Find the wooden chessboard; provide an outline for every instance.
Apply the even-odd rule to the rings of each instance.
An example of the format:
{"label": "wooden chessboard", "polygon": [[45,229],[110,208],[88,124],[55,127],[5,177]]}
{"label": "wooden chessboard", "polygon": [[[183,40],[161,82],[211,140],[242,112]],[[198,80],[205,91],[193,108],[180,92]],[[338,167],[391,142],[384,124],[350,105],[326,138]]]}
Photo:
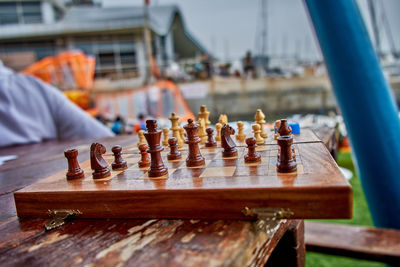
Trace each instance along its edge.
{"label": "wooden chessboard", "polygon": [[[92,179],[89,160],[80,164],[85,173],[85,178],[78,180],[66,180],[64,171],[44,179],[21,190],[14,194],[18,217],[47,217],[48,210],[65,209],[78,209],[84,218],[178,218],[239,219],[246,219],[242,211],[245,207],[254,208],[284,208],[294,212],[292,218],[352,218],[352,190],[324,145],[311,130],[304,129],[300,135],[294,135],[294,145],[297,164],[297,173],[277,173],[276,168],[276,159],[278,147],[270,132],[265,145],[258,146],[257,150],[261,155],[262,159],[261,163],[245,164],[243,157],[247,150],[242,142],[238,142],[238,157],[222,158],[222,148],[207,148],[201,145],[201,152],[206,160],[205,166],[188,168],[185,164],[187,149],[182,148],[182,160],[168,161],[166,156],[169,150],[167,146],[162,153],[164,162],[168,168],[168,175],[150,179],[147,174],[147,168],[138,168],[140,157],[136,144],[123,148],[123,156],[129,167],[123,171],[113,171],[110,177],[96,180]],[[106,153],[103,158],[111,165],[113,158],[112,153]]]}

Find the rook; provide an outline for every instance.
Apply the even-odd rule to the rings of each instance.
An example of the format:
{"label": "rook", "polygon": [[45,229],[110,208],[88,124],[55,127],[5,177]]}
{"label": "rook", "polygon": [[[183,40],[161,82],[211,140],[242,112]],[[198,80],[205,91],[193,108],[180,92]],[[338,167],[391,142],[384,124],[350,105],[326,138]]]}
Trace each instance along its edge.
{"label": "rook", "polygon": [[83,178],[84,178],[84,172],[80,167],[79,163],[77,159],[78,154],[78,150],[74,149],[72,149],[64,151],[64,154],[67,159],[68,163],[68,171],[66,174],[67,181],[68,180],[76,179]]}

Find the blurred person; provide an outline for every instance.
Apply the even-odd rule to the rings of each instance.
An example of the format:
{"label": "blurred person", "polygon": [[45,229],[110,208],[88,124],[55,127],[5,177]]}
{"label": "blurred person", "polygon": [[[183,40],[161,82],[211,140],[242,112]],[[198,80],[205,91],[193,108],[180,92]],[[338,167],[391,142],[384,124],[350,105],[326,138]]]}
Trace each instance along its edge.
{"label": "blurred person", "polygon": [[138,132],[140,130],[146,130],[146,119],[144,115],[145,114],[140,113],[138,116],[138,121],[134,126],[134,132]]}
{"label": "blurred person", "polygon": [[244,73],[245,77],[248,77],[248,73],[251,72],[253,77],[255,73],[255,70],[251,53],[250,51],[247,51],[245,58],[243,60],[243,65]]}
{"label": "blurred person", "polygon": [[41,81],[34,77],[17,73],[6,67],[0,62],[0,131],[1,135],[0,142],[0,146],[7,146],[17,144],[23,144],[37,142],[50,139],[63,139],[76,137],[99,138],[114,136],[112,132],[98,121],[92,118],[81,109],[66,98],[59,90],[52,86]]}
{"label": "blurred person", "polygon": [[111,130],[112,130],[114,134],[122,134],[126,131],[124,131],[125,125],[124,119],[119,115],[118,115],[115,120],[113,125],[112,126]]}
{"label": "blurred person", "polygon": [[203,66],[203,69],[206,75],[206,78],[211,78],[212,76],[212,61],[211,57],[207,54],[203,54],[202,57],[201,62]]}

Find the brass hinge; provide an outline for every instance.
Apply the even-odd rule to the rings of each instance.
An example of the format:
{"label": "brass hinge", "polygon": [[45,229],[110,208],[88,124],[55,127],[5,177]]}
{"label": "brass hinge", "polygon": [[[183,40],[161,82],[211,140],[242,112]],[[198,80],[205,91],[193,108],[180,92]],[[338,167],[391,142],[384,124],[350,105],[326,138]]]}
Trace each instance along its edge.
{"label": "brass hinge", "polygon": [[58,210],[48,210],[48,215],[52,217],[52,219],[46,222],[45,225],[45,229],[48,231],[64,225],[67,219],[78,216],[82,214],[79,210],[67,209],[60,209]]}
{"label": "brass hinge", "polygon": [[273,235],[273,234],[282,221],[289,218],[295,214],[289,209],[277,208],[251,208],[245,207],[241,212],[246,216],[252,217],[256,220],[255,225],[257,229],[265,232],[269,236]]}

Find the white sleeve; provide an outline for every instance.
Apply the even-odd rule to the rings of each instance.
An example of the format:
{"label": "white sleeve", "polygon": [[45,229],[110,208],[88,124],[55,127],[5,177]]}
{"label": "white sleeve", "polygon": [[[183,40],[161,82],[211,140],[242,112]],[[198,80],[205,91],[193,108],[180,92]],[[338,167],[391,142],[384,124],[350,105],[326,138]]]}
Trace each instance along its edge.
{"label": "white sleeve", "polygon": [[114,135],[109,129],[98,121],[91,117],[84,111],[69,100],[56,88],[33,77],[29,77],[35,83],[37,83],[37,88],[41,90],[48,103],[57,131],[58,138],[62,139],[76,137],[89,137],[98,138],[109,137]]}

